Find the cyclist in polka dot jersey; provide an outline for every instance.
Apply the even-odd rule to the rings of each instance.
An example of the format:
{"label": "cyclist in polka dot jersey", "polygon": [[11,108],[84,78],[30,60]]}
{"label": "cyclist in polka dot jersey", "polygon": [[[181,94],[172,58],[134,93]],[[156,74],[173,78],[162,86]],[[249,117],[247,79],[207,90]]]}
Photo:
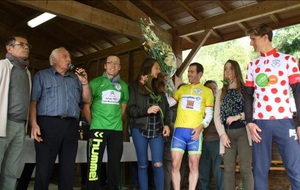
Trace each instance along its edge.
{"label": "cyclist in polka dot jersey", "polygon": [[[254,176],[255,190],[264,190],[268,189],[268,173],[271,162],[272,144],[273,139],[276,143],[287,173],[290,179],[292,190],[300,190],[300,145],[298,141],[300,133],[300,128],[296,127],[293,119],[293,115],[289,101],[290,95],[290,88],[292,89],[296,104],[296,108],[300,111],[300,74],[296,59],[293,56],[279,52],[272,46],[272,29],[264,23],[247,31],[251,41],[249,45],[253,46],[255,52],[260,52],[260,57],[250,62],[247,69],[246,81],[244,91],[244,109],[246,122],[253,141],[253,172]],[[297,115],[298,121],[300,112],[298,111]]]}

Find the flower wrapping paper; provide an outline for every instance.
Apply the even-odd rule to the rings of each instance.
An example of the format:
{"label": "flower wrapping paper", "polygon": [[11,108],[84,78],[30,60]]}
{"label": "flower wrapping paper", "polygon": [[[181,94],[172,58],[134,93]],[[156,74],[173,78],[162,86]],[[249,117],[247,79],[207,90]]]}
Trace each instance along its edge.
{"label": "flower wrapping paper", "polygon": [[140,18],[143,40],[142,44],[145,50],[149,56],[157,60],[160,66],[161,71],[169,76],[168,78],[169,78],[166,83],[166,90],[167,94],[171,96],[174,92],[174,88],[175,88],[174,84],[172,80],[172,77],[175,73],[177,69],[176,58],[171,46],[165,43],[157,37],[157,36],[153,30],[154,25],[149,17],[148,19],[145,18]]}

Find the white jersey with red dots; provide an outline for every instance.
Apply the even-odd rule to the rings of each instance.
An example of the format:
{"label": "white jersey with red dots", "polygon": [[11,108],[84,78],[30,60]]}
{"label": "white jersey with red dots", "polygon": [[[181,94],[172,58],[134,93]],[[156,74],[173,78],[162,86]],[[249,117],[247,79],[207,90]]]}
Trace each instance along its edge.
{"label": "white jersey with red dots", "polygon": [[281,53],[274,49],[267,53],[261,53],[260,57],[250,62],[247,69],[246,81],[245,86],[254,88],[253,119],[267,119],[265,120],[279,119],[292,118],[293,114],[291,110],[291,106],[289,102],[290,94],[291,90],[289,86],[295,83],[300,82],[300,75],[298,66],[296,60],[293,56],[286,54]]}

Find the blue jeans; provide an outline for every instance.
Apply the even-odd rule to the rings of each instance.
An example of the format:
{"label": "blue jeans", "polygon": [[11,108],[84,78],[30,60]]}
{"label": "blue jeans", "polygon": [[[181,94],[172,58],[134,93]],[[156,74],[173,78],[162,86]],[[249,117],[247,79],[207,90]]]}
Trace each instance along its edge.
{"label": "blue jeans", "polygon": [[220,168],[221,163],[222,164],[223,160],[222,156],[219,153],[220,141],[218,140],[216,141],[203,141],[202,148],[202,152],[199,165],[199,171],[198,190],[210,190],[210,177],[211,165],[213,170],[213,171],[216,190],[224,190],[224,169]]}
{"label": "blue jeans", "polygon": [[268,173],[271,162],[272,143],[273,139],[277,145],[277,147],[290,180],[291,184],[292,190],[300,190],[300,146],[297,139],[297,135],[295,129],[294,121],[291,119],[279,119],[277,120],[256,120],[255,123],[263,130],[259,134],[262,138],[262,142],[258,143],[253,142],[253,169],[255,186],[255,190],[263,190],[268,189]]}
{"label": "blue jeans", "polygon": [[[154,180],[156,188],[156,190],[163,190],[164,188],[164,179],[163,158],[164,140],[162,135],[160,135],[154,138],[147,138],[141,135],[141,134],[140,130],[136,128],[132,128],[132,137],[136,152],[138,163],[138,178],[139,182],[140,190],[148,190],[148,143],[150,146],[151,156],[152,160],[154,175]],[[155,166],[156,164],[160,164],[160,166]]]}

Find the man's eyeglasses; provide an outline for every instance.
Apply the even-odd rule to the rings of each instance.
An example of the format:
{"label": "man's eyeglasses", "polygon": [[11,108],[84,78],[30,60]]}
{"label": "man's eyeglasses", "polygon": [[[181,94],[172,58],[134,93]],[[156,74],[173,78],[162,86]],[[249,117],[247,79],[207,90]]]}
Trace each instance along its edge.
{"label": "man's eyeglasses", "polygon": [[28,49],[31,49],[33,47],[31,45],[27,43],[20,42],[18,43],[13,44],[10,46],[14,46],[18,45],[22,47],[23,48],[25,48],[27,45]]}
{"label": "man's eyeglasses", "polygon": [[113,65],[117,65],[115,66],[120,65],[120,62],[117,62],[107,61],[106,64]]}

